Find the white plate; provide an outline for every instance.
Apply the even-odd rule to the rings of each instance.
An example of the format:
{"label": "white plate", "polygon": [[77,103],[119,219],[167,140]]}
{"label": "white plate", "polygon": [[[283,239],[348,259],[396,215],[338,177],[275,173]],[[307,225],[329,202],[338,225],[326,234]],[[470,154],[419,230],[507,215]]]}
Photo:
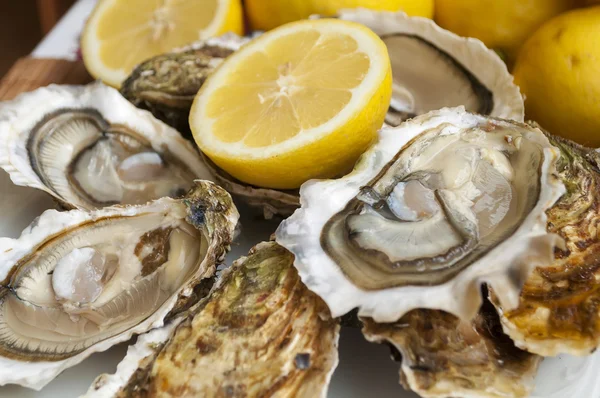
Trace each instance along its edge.
{"label": "white plate", "polygon": [[[404,391],[398,383],[398,373],[399,365],[390,360],[389,349],[385,346],[367,343],[359,331],[349,328],[342,328],[340,344],[340,363],[334,374],[328,397],[337,398],[346,398],[374,396],[381,398],[417,398],[416,394]],[[537,387],[534,393],[534,398],[600,398],[600,351],[589,357],[580,358],[565,356],[547,359],[543,362],[536,381]],[[85,392],[98,374],[114,372],[118,363],[126,353],[127,344],[121,344],[105,352],[95,354],[79,365],[66,371],[40,392],[35,391],[16,386],[0,387],[0,398],[16,397],[65,398],[76,397]],[[0,170],[0,237],[18,237],[22,229],[26,226],[45,209],[53,207],[54,203],[48,196],[36,190],[14,186],[4,171]],[[277,221],[264,221],[256,211],[240,206],[242,217],[242,235],[226,259],[228,263],[247,253],[248,249],[258,242],[269,239],[270,234],[276,229]]]}

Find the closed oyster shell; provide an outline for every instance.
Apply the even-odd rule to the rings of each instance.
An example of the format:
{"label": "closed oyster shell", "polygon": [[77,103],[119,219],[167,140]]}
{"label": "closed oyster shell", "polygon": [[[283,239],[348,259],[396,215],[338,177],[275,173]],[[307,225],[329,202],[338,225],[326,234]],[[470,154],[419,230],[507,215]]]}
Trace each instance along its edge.
{"label": "closed oyster shell", "polygon": [[277,190],[257,187],[245,184],[237,180],[214,164],[208,157],[203,155],[203,159],[206,165],[213,175],[216,182],[233,195],[253,207],[262,209],[263,215],[265,219],[270,220],[275,216],[286,217],[292,214],[300,205],[299,190]]}
{"label": "closed oyster shell", "polygon": [[465,106],[466,110],[486,115],[519,121],[523,121],[524,113],[523,99],[504,63],[496,53],[488,48],[479,40],[472,38],[464,38],[442,28],[429,19],[418,17],[410,17],[402,12],[386,12],[363,9],[341,10],[339,18],[360,23],[367,26],[380,36],[387,46],[391,61],[393,76],[393,96],[386,122],[395,127],[406,119],[445,107]]}
{"label": "closed oyster shell", "polygon": [[[220,37],[212,38],[176,52],[160,55],[140,64],[122,86],[121,93],[136,106],[150,111],[158,118],[180,131],[187,137],[192,138],[188,120],[190,110],[194,97],[206,79],[225,57],[245,44],[250,39],[232,34],[227,34]],[[217,182],[232,194],[254,207],[262,208],[265,218],[270,219],[274,216],[289,217],[299,206],[299,195],[297,190],[276,190],[256,187],[242,183],[219,168],[207,157],[203,156],[206,165]]]}
{"label": "closed oyster shell", "polygon": [[0,385],[18,384],[39,390],[64,370],[77,364],[95,352],[103,351],[118,343],[129,340],[133,336],[163,325],[165,321],[187,309],[199,299],[205,289],[200,282],[212,276],[229,247],[239,215],[228,194],[221,188],[208,181],[198,181],[196,187],[183,199],[164,198],[139,206],[111,207],[95,211],[70,210],[66,212],[46,211],[17,239],[0,239],[0,367]]}
{"label": "closed oyster shell", "polygon": [[401,361],[400,379],[403,386],[408,390],[414,391],[424,398],[444,398],[452,396],[459,396],[463,398],[480,398],[527,397],[533,390],[535,378],[541,357],[520,350],[502,331],[498,315],[490,303],[486,302],[473,321],[467,322],[442,311],[420,309],[409,312],[398,321],[393,323],[378,324],[369,319],[363,319],[363,332],[368,341],[390,344],[393,350],[400,354],[397,360]]}
{"label": "closed oyster shell", "polygon": [[564,192],[564,186],[555,176],[555,167],[559,154],[539,129],[516,123],[468,113],[462,107],[431,112],[404,123],[398,128],[380,130],[378,141],[358,161],[353,172],[337,180],[308,181],[301,188],[301,208],[280,225],[276,233],[277,242],[295,254],[295,264],[304,282],[327,303],[334,316],[340,316],[357,307],[361,316],[371,317],[378,322],[393,322],[409,311],[419,308],[441,309],[468,321],[475,316],[481,304],[480,285],[485,282],[493,287],[501,302],[508,308],[516,308],[522,284],[536,265],[548,265],[552,260],[554,247],[561,238],[546,231],[546,212]]}
{"label": "closed oyster shell", "polygon": [[249,40],[231,33],[222,36],[199,42],[175,52],[158,55],[138,65],[122,85],[120,91],[123,96],[139,108],[148,110],[156,117],[179,131],[191,139],[191,132],[188,121],[190,109],[195,96],[203,83],[212,72],[226,57],[246,43]]}
{"label": "closed oyster shell", "polygon": [[197,178],[212,180],[212,176],[194,146],[173,129],[155,119],[148,112],[136,109],[115,90],[100,83],[84,86],[65,86],[53,85],[20,95],[14,100],[0,104],[0,167],[7,171],[15,184],[36,188],[47,192],[67,208],[94,209],[115,204],[141,204],[160,197],[184,195],[193,185],[193,180]]}
{"label": "closed oyster shell", "polygon": [[126,358],[119,364],[116,375],[100,375],[85,396],[90,398],[120,396],[137,397],[148,396],[259,397],[268,396],[299,397],[325,397],[330,377],[338,361],[337,348],[339,324],[330,317],[325,304],[303,285],[292,265],[293,255],[275,243],[261,243],[251,250],[249,256],[240,259],[224,272],[209,297],[194,308],[188,318],[141,337],[136,344],[129,348]]}
{"label": "closed oyster shell", "polygon": [[596,162],[597,152],[567,140],[548,135],[550,142],[561,150],[562,155],[557,167],[558,175],[568,190],[554,206],[547,211],[547,231],[561,235],[567,247],[555,250],[555,259],[551,264],[535,269],[524,285],[517,309],[511,310],[501,305],[493,293],[493,301],[498,307],[505,332],[523,349],[545,356],[552,356],[562,353],[577,355],[586,355],[596,350],[600,342],[600,241],[598,237],[600,198],[600,171]]}

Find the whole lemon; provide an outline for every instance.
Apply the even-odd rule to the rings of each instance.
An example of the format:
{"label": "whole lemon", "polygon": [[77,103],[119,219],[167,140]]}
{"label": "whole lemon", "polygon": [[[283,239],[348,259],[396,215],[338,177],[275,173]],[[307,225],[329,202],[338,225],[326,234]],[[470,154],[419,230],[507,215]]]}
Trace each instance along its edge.
{"label": "whole lemon", "polygon": [[434,0],[245,0],[245,8],[250,25],[253,29],[264,30],[269,30],[286,23],[307,18],[314,14],[329,16],[335,15],[340,9],[362,7],[376,10],[393,11],[401,10],[412,16],[421,16],[433,18]]}
{"label": "whole lemon", "polygon": [[519,48],[532,33],[547,20],[574,7],[578,0],[435,0],[435,21],[442,27],[465,37],[474,37],[480,39],[489,47],[500,52],[510,66],[514,61],[518,53]]}
{"label": "whole lemon", "polygon": [[582,144],[596,147],[600,146],[600,6],[574,10],[561,15],[545,23],[525,44],[521,50],[514,69],[515,79],[526,99],[525,104],[527,117],[536,121],[551,132],[576,141]]}

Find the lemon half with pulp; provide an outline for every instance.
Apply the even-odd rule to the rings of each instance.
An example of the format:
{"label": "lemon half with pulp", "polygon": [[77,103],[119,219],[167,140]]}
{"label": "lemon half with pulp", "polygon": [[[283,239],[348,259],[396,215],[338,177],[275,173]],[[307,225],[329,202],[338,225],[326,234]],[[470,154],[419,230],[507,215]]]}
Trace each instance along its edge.
{"label": "lemon half with pulp", "polygon": [[190,114],[190,125],[198,146],[214,163],[237,179],[257,186],[281,189],[297,188],[308,179],[334,177],[349,171],[359,156],[375,140],[378,129],[382,126],[391,96],[391,68],[386,46],[376,34],[362,25],[353,22],[327,19],[312,21],[302,21],[284,25],[257,38],[229,57],[207,80],[197,95]]}

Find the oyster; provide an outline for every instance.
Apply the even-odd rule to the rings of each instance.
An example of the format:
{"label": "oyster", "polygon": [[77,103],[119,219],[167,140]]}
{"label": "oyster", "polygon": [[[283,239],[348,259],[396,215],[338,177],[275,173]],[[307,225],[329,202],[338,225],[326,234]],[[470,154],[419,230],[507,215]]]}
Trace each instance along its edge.
{"label": "oyster", "polygon": [[[204,81],[226,56],[239,48],[249,40],[231,33],[216,38],[212,38],[181,51],[157,56],[139,65],[122,85],[121,93],[136,106],[150,110],[157,118],[174,127],[188,137],[192,137],[188,120],[191,106],[194,98]],[[219,168],[204,155],[204,160],[214,179],[228,191],[253,207],[262,208],[265,218],[270,219],[275,215],[290,216],[299,206],[299,196],[297,190],[285,191],[261,188],[248,185],[237,180]]]}
{"label": "oyster", "polygon": [[552,356],[561,353],[576,355],[585,355],[594,351],[600,343],[600,241],[598,237],[600,198],[600,172],[596,162],[597,152],[558,137],[548,136],[551,143],[561,149],[562,155],[557,167],[559,175],[567,189],[566,193],[547,213],[547,228],[549,232],[559,234],[566,242],[565,250],[556,250],[554,262],[548,266],[536,268],[523,287],[518,308],[511,310],[505,307],[492,295],[500,311],[504,330],[520,347],[543,356]]}
{"label": "oyster", "polygon": [[261,208],[265,219],[270,220],[276,215],[286,217],[292,214],[300,205],[299,190],[279,190],[256,187],[242,183],[234,178],[214,164],[207,156],[202,155],[206,165],[211,172],[215,181],[229,192],[251,206],[257,208]]}
{"label": "oyster", "polygon": [[201,280],[212,276],[229,246],[239,216],[228,194],[221,188],[207,181],[198,181],[196,186],[185,199],[164,198],[139,206],[111,207],[95,211],[72,210],[67,212],[46,211],[17,239],[0,238],[0,384],[18,384],[39,390],[66,368],[76,365],[94,352],[103,351],[120,342],[126,341],[132,336],[163,325],[165,320],[190,306],[198,297],[194,290]]}
{"label": "oyster", "polygon": [[46,191],[67,208],[93,209],[115,204],[139,204],[162,197],[183,195],[192,187],[194,178],[213,179],[194,147],[174,130],[155,119],[147,112],[136,109],[115,90],[99,83],[86,86],[50,86],[21,95],[14,100],[0,104],[0,167],[7,171],[15,184],[33,187]]}
{"label": "oyster", "polygon": [[196,94],[206,79],[212,72],[225,58],[249,40],[230,33],[225,35],[199,42],[189,47],[176,52],[158,55],[138,65],[122,85],[121,90],[122,95],[136,106],[140,108],[149,110],[156,117],[191,138],[191,133],[188,120],[190,109]]}
{"label": "oyster", "polygon": [[364,325],[363,332],[368,341],[390,344],[394,352],[401,353],[397,359],[401,362],[400,380],[405,388],[413,391],[426,398],[458,396],[462,397],[479,398],[527,397],[533,390],[535,377],[541,357],[519,350],[514,344],[502,331],[498,315],[490,303],[486,302],[473,321],[467,322],[442,311],[417,309],[408,313],[395,323],[378,324],[369,319],[363,319]]}
{"label": "oyster", "polygon": [[280,225],[276,233],[277,242],[295,254],[295,265],[307,286],[321,296],[336,318],[358,306],[360,315],[371,317],[378,322],[393,322],[412,309],[423,308],[444,310],[465,320],[473,319],[481,305],[480,284],[486,282],[493,287],[501,303],[508,308],[517,307],[520,288],[535,265],[547,265],[552,261],[554,245],[561,241],[559,237],[546,231],[546,212],[564,192],[564,186],[554,175],[559,152],[539,129],[516,123],[469,113],[460,107],[431,112],[404,123],[398,128],[380,130],[378,142],[360,158],[353,172],[341,179],[306,182],[301,189],[301,208]]}
{"label": "oyster", "polygon": [[445,107],[464,106],[469,111],[501,118],[523,121],[524,113],[523,99],[504,63],[496,53],[486,47],[481,41],[471,38],[463,38],[443,29],[429,19],[417,17],[409,17],[402,12],[382,12],[363,9],[340,11],[339,18],[364,24],[380,36],[387,45],[391,61],[393,74],[393,95],[386,122],[393,126],[398,126],[402,121],[427,112]]}
{"label": "oyster", "polygon": [[326,305],[302,284],[293,265],[293,255],[274,242],[257,244],[246,258],[241,258],[224,272],[210,296],[191,310],[192,315],[175,327],[170,326],[141,337],[135,345],[129,348],[127,356],[118,366],[116,375],[100,375],[85,396],[90,398],[119,396],[136,397],[154,396],[251,397],[275,396],[290,397],[325,397],[329,380],[338,360],[337,349],[339,324],[330,317]]}

